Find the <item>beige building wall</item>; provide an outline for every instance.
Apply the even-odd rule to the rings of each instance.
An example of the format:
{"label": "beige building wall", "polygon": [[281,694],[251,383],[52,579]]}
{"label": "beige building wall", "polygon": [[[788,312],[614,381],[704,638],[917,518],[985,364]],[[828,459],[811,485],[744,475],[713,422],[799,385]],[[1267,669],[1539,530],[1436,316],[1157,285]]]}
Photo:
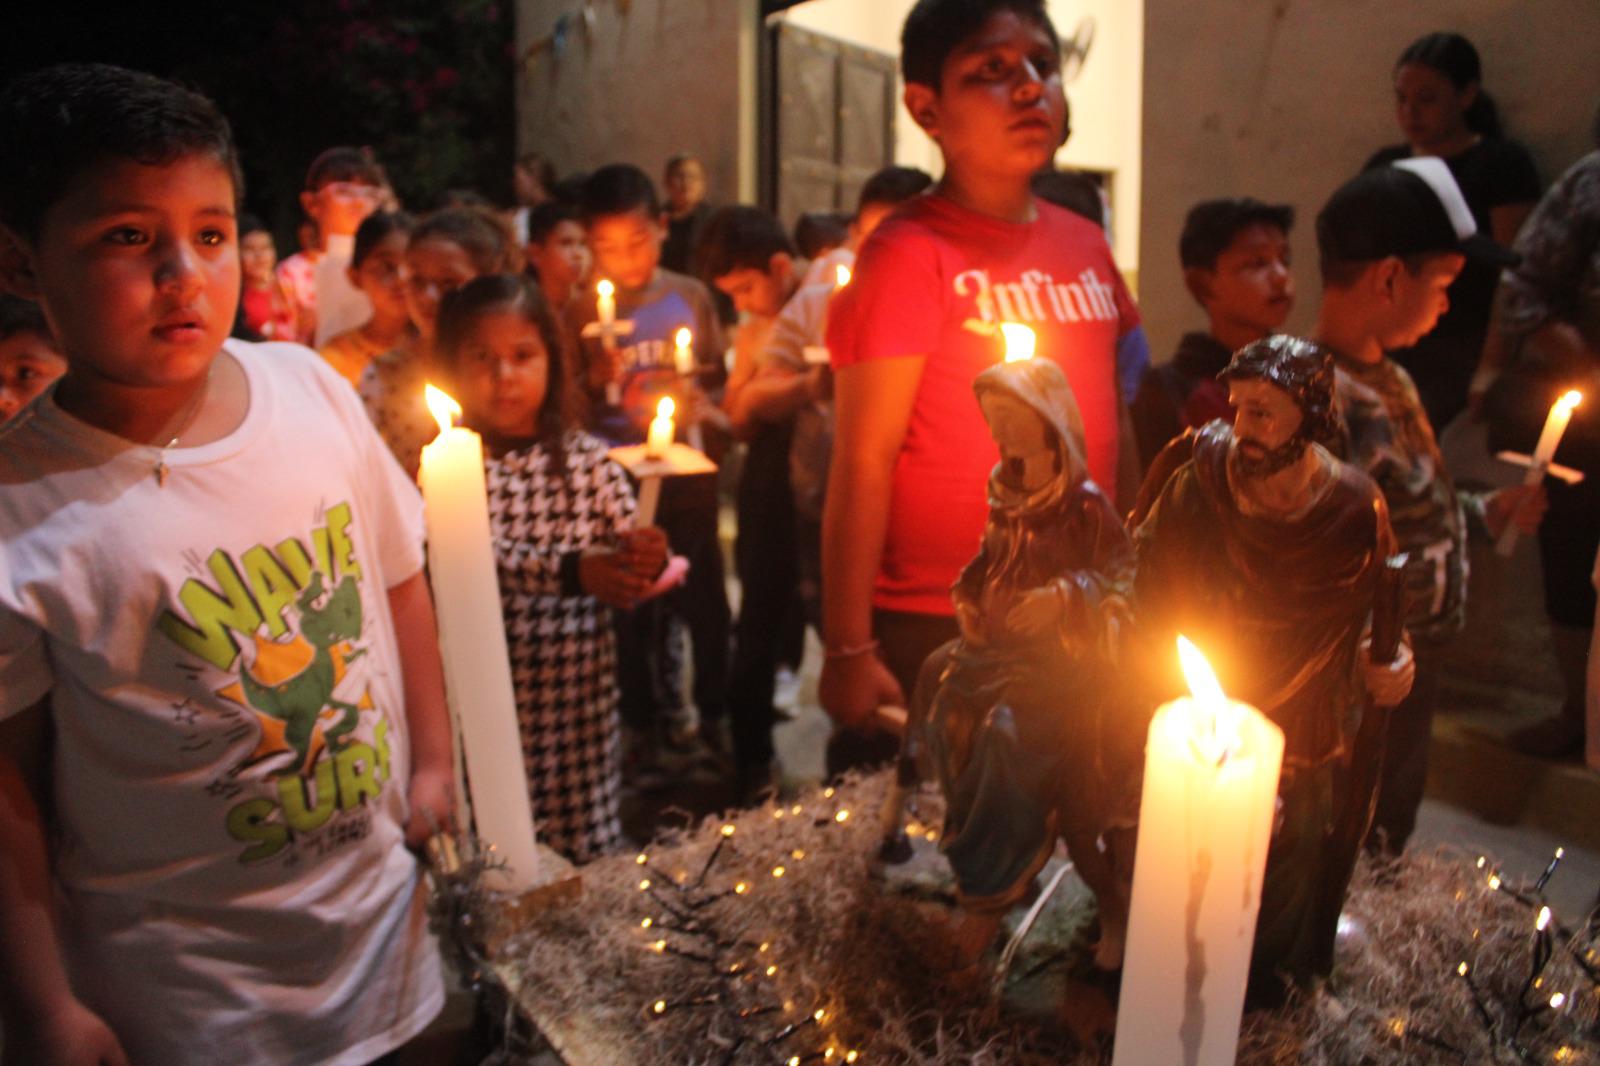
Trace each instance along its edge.
{"label": "beige building wall", "polygon": [[1428,32],[1449,28],[1472,39],[1483,58],[1486,86],[1498,102],[1508,133],[1529,146],[1547,183],[1589,147],[1589,132],[1600,94],[1600,1],[1586,0],[1146,0],[1140,303],[1157,360],[1166,360],[1183,329],[1203,328],[1204,317],[1183,288],[1175,252],[1184,214],[1195,200],[1244,194],[1295,204],[1300,216],[1293,239],[1299,303],[1289,326],[1304,330],[1318,304],[1314,217],[1326,197],[1379,147],[1401,140],[1393,116],[1391,73],[1395,59],[1410,41]]}
{"label": "beige building wall", "polygon": [[[1068,88],[1073,134],[1057,157],[1058,164],[1111,172],[1112,197],[1118,211],[1112,240],[1118,264],[1131,274],[1137,269],[1139,249],[1143,5],[1136,0],[1049,0],[1048,9],[1061,37],[1068,39],[1086,18],[1094,21],[1094,40],[1081,76]],[[915,0],[809,0],[778,16],[798,26],[896,56],[901,27]],[[921,167],[937,176],[942,168],[937,148],[900,106],[896,116],[896,162]]]}
{"label": "beige building wall", "polygon": [[[706,161],[710,197],[715,203],[754,198],[754,105],[741,99],[742,78],[753,80],[756,0],[634,0],[628,5],[594,3],[592,30],[583,30],[581,20],[570,28],[561,54],[546,46],[520,68],[518,83],[518,151],[542,151],[562,175],[618,161],[638,164],[659,183],[665,158],[678,151],[691,151]],[[532,42],[546,42],[559,17],[573,15],[579,6],[568,0],[519,0],[517,7],[517,48],[522,55]]]}

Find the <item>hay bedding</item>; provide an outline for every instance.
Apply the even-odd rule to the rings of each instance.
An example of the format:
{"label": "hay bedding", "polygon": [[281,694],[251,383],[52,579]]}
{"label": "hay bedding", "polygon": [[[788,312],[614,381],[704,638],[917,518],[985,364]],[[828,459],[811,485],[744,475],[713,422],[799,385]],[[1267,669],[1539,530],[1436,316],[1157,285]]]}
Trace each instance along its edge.
{"label": "hay bedding", "polygon": [[[611,1062],[647,1064],[837,1063],[852,1049],[863,1063],[950,1064],[1087,1064],[1109,1062],[1109,1039],[1084,1047],[1066,1029],[1020,1007],[1028,984],[1052,972],[1084,972],[1082,931],[1092,906],[1080,891],[1056,902],[1024,946],[1000,1005],[991,1001],[986,973],[951,974],[943,925],[954,914],[936,886],[886,885],[870,872],[887,774],[849,780],[830,795],[814,790],[794,804],[757,808],[730,817],[735,833],[724,840],[718,820],[667,836],[648,849],[645,866],[630,854],[585,866],[581,899],[534,912],[497,947],[496,966],[514,973],[518,999],[544,1018],[580,1019],[589,1033],[603,1033]],[[1570,997],[1564,1008],[1523,1019],[1515,1051],[1508,1040],[1517,995],[1529,977],[1534,908],[1486,885],[1487,873],[1466,856],[1442,853],[1409,857],[1381,878],[1361,870],[1346,908],[1366,929],[1346,945],[1328,991],[1246,1017],[1240,1063],[1600,1063],[1596,1040],[1597,992],[1557,937],[1553,959],[1527,1001],[1545,1003],[1556,990]],[[1493,1040],[1457,967],[1464,959],[1497,1032]],[[938,797],[924,794],[917,813],[923,823],[938,824]],[[696,882],[719,839],[724,843],[702,885]]]}

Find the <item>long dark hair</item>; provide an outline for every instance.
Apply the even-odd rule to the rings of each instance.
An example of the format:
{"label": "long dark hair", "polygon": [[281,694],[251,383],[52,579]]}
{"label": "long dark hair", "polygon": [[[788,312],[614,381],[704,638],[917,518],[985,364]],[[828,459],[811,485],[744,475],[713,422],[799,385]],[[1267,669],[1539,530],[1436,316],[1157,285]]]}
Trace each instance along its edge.
{"label": "long dark hair", "polygon": [[491,312],[510,311],[520,315],[536,329],[546,349],[548,367],[546,393],[536,418],[535,438],[547,451],[553,472],[565,480],[568,463],[563,441],[574,422],[568,384],[570,376],[557,323],[538,286],[519,274],[499,273],[480,276],[443,297],[439,313],[437,353],[449,370],[454,371],[470,330],[479,318]]}
{"label": "long dark hair", "polygon": [[1470,130],[1484,137],[1498,138],[1503,136],[1503,129],[1495,102],[1482,85],[1481,60],[1475,46],[1464,36],[1450,32],[1434,32],[1419,38],[1411,43],[1400,56],[1395,69],[1413,63],[1426,66],[1449,79],[1459,93],[1472,84],[1477,84],[1477,93],[1472,104],[1465,111],[1464,120]]}

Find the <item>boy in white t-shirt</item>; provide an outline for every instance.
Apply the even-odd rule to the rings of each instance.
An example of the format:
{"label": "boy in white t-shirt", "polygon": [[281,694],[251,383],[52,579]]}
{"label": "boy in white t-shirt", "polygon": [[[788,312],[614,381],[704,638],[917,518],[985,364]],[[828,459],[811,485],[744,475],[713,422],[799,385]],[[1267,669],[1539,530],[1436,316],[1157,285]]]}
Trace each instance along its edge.
{"label": "boy in white t-shirt", "polygon": [[428,932],[414,846],[451,817],[453,772],[432,608],[423,573],[421,501],[370,426],[355,394],[313,353],[294,345],[225,342],[240,292],[235,220],[239,170],[227,123],[206,98],[150,76],[106,66],[70,65],[29,73],[0,94],[0,143],[30,145],[0,166],[0,286],[41,303],[69,362],[66,376],[0,433],[0,994],[7,1050],[30,1062],[364,1064],[388,1054],[422,1029],[443,1003],[437,949]]}

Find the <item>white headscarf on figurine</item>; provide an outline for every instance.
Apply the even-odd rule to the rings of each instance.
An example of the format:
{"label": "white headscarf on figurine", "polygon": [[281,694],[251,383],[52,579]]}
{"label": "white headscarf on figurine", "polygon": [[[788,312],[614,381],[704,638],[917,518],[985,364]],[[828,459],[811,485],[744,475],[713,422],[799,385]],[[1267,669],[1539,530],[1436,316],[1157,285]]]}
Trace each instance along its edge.
{"label": "white headscarf on figurine", "polygon": [[991,474],[989,485],[992,508],[1028,510],[1051,503],[1088,478],[1082,417],[1072,390],[1059,366],[1049,359],[1032,358],[993,365],[978,375],[973,388],[1002,456]]}

